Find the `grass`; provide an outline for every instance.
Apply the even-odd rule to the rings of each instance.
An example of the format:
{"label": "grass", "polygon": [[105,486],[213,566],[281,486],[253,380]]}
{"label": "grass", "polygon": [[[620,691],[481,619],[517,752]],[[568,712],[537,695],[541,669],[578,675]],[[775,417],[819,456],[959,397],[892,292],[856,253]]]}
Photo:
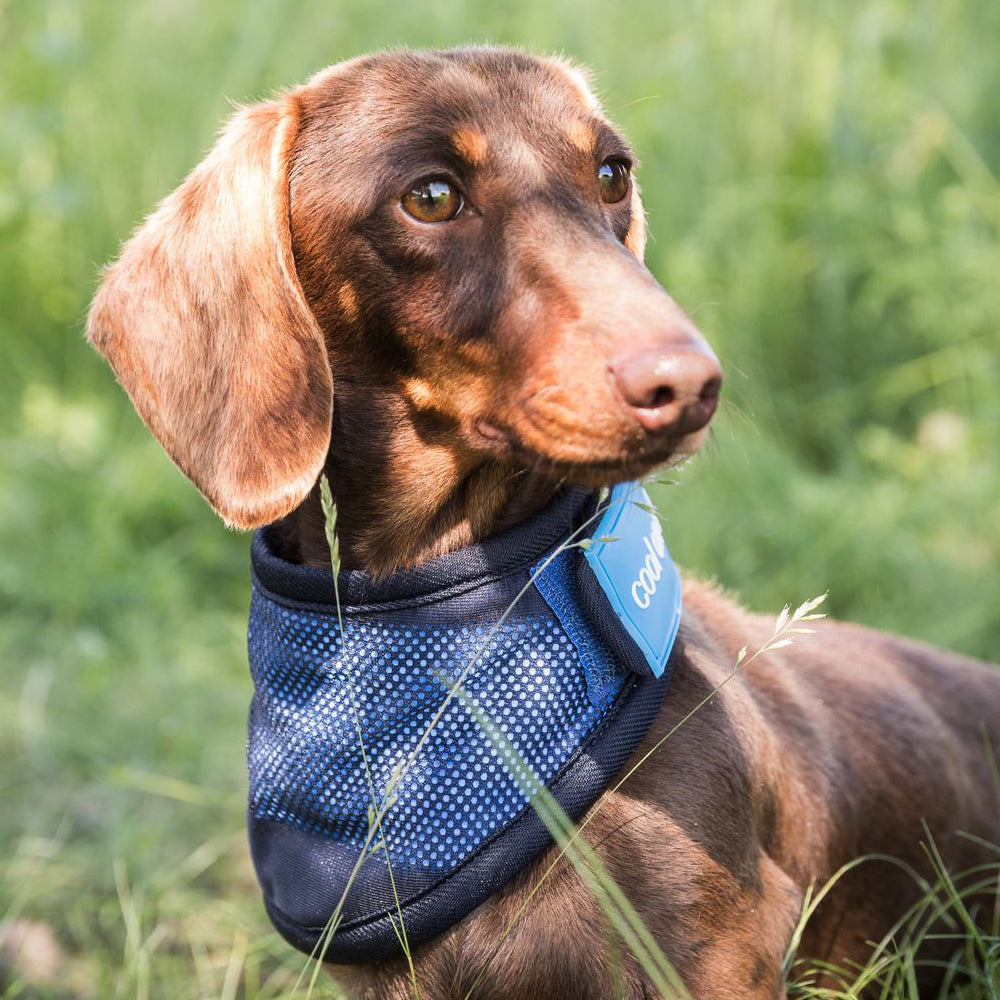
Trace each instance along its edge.
{"label": "grass", "polygon": [[[18,915],[53,928],[63,956],[51,985],[6,984],[9,997],[273,998],[288,994],[303,965],[268,927],[248,863],[243,832],[247,539],[226,532],[154,444],[80,334],[97,269],[139,219],[199,159],[233,100],[262,96],[324,64],[376,46],[496,40],[565,52],[595,67],[598,90],[643,157],[641,176],[651,223],[650,266],[716,345],[727,366],[727,404],[708,449],[656,494],[672,553],[686,568],[718,579],[760,610],[829,590],[828,611],[994,659],[1000,644],[1000,522],[995,513],[1000,487],[1000,131],[995,127],[1000,65],[1000,7],[991,0],[854,0],[597,4],[596,0],[418,5],[305,2],[0,0],[0,577],[0,920]],[[913,996],[903,976],[885,989],[888,999]],[[994,961],[967,935],[982,971]]]}
{"label": "grass", "polygon": [[[933,881],[924,885],[924,895],[900,919],[884,940],[874,943],[872,955],[865,967],[847,968],[795,959],[791,948],[786,964],[790,981],[789,996],[798,1000],[853,1000],[860,996],[919,1000],[923,996],[917,984],[921,972],[933,966],[944,974],[939,996],[962,1000],[994,1000],[1000,993],[1000,910],[994,907],[991,919],[981,919],[982,892],[996,889],[1000,881],[1000,849],[996,861],[965,873],[948,872],[931,837],[924,845],[933,870]],[[871,858],[859,858],[836,874],[826,886],[806,899],[799,927],[804,926],[826,894],[849,869],[865,865]],[[953,950],[947,961],[927,958],[921,951],[924,946],[943,942]],[[799,930],[792,941],[793,949],[799,938]]]}

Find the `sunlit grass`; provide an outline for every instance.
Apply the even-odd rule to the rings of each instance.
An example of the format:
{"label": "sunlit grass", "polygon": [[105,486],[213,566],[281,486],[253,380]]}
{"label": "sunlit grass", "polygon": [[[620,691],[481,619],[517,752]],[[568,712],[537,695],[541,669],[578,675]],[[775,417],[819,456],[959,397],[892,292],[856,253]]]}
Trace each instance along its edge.
{"label": "sunlit grass", "polygon": [[[928,838],[924,848],[931,862],[933,882],[925,886],[923,894],[900,919],[885,939],[872,943],[872,955],[864,967],[843,967],[796,958],[791,950],[787,962],[790,980],[789,995],[792,1000],[858,1000],[862,997],[874,996],[896,1000],[925,1000],[927,993],[919,990],[918,981],[922,973],[935,969],[941,973],[942,982],[937,996],[963,1000],[995,1000],[1000,994],[1000,915],[993,906],[984,919],[983,908],[988,896],[1000,888],[1000,845],[991,845],[996,859],[965,873],[947,870],[932,839]],[[800,932],[825,896],[847,870],[862,867],[872,859],[860,858],[836,874],[827,885],[808,897],[793,945],[798,941]],[[921,949],[928,945],[946,944],[944,959],[928,957]]]}

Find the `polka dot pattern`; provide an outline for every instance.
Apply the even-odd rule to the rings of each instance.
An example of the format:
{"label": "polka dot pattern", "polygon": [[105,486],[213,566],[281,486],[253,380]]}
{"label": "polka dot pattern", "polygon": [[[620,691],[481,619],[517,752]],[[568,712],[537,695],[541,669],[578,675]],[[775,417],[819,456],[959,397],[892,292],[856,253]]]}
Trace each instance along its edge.
{"label": "polka dot pattern", "polygon": [[[249,651],[255,690],[249,724],[250,807],[253,816],[288,823],[310,833],[361,849],[368,837],[373,809],[387,806],[380,830],[390,862],[431,873],[453,868],[524,809],[536,780],[548,783],[600,721],[624,684],[624,672],[569,604],[557,614],[512,615],[501,624],[413,625],[382,614],[345,618],[343,640],[335,613],[282,606],[255,585],[251,603]],[[545,588],[539,588],[551,607],[570,586],[568,560],[547,570]],[[449,688],[467,667],[462,696],[445,701]],[[516,756],[500,748],[506,741]]]}

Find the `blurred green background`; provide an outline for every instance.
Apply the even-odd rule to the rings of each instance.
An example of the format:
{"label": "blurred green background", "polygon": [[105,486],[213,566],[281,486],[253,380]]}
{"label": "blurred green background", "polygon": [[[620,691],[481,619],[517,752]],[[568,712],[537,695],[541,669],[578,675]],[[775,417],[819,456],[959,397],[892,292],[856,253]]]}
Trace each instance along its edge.
{"label": "blurred green background", "polygon": [[829,589],[829,611],[996,660],[1000,646],[1000,463],[1000,5],[994,0],[771,0],[683,3],[674,0],[387,3],[382,0],[162,0],[156,1],[0,0],[0,920],[34,920],[35,953],[52,930],[60,969],[54,980],[0,981],[0,996],[104,997],[273,997],[303,965],[268,929],[249,870],[243,835],[247,538],[229,533],[154,444],[102,363],[82,341],[82,322],[98,271],[135,224],[199,159],[234,100],[253,100],[356,52],[397,44],[437,46],[492,40],[565,53],[590,65],[609,110],[637,147],[652,236],[647,263],[718,348],[727,368],[726,402],[707,450],[657,493],[673,554],[694,573],[717,578],[752,607],[771,612]]}

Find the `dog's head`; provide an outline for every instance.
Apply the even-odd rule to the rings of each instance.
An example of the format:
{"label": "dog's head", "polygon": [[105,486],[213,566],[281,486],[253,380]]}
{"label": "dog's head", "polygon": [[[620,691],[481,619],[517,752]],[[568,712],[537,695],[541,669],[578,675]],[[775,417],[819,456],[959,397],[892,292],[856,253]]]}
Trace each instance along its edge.
{"label": "dog's head", "polygon": [[281,517],[303,502],[329,458],[349,477],[362,465],[387,484],[418,474],[420,490],[442,501],[484,465],[541,469],[555,478],[595,485],[630,478],[697,448],[714,410],[720,381],[718,363],[696,330],[642,264],[646,228],[629,146],[603,114],[581,73],[563,61],[486,48],[433,53],[395,52],[361,58],[333,67],[279,99],[238,111],[204,161],[142,226],[107,272],[91,311],[88,335],[109,359],[139,412],[166,450],[229,523],[246,529]]}

